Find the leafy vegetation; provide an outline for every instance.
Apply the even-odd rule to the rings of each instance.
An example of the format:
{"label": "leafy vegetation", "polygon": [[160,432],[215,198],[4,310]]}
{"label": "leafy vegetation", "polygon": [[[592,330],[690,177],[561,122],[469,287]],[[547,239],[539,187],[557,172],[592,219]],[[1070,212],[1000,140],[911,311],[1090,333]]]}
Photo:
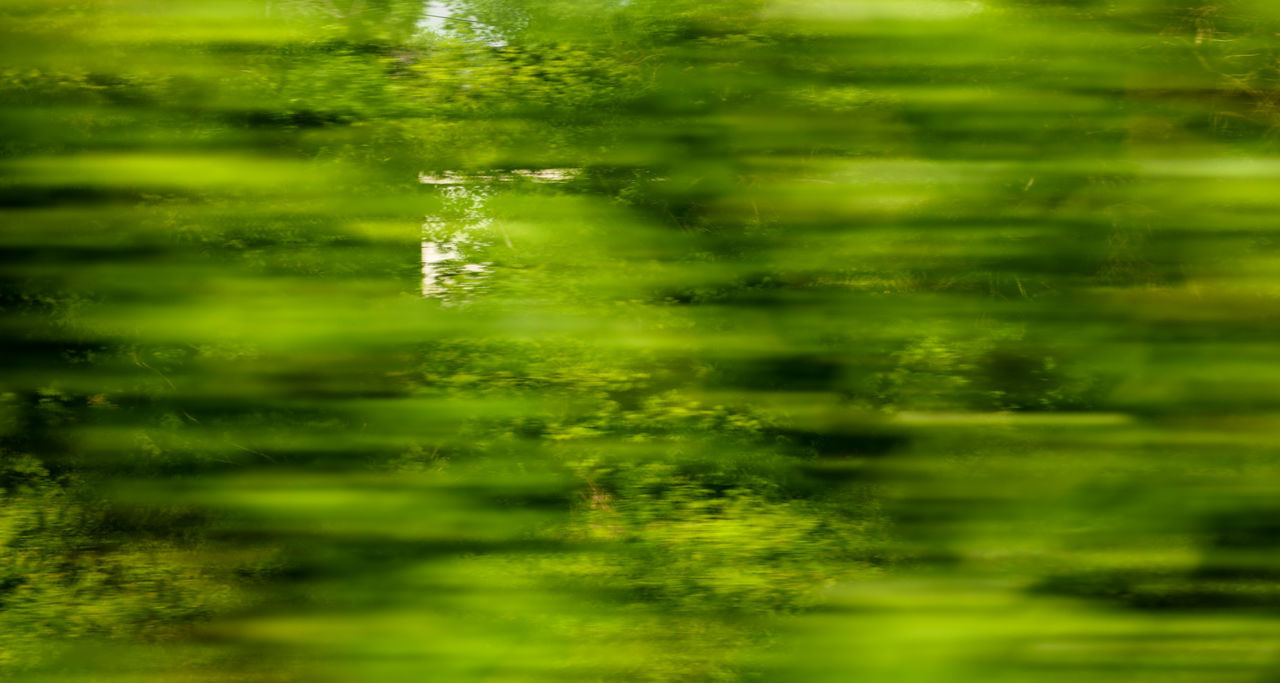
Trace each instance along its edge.
{"label": "leafy vegetation", "polygon": [[665,0],[224,0],[0,2],[0,345],[0,676],[7,680],[700,681],[1253,681],[1275,677],[1275,411],[1275,96],[1277,11],[1266,2],[1132,1]]}

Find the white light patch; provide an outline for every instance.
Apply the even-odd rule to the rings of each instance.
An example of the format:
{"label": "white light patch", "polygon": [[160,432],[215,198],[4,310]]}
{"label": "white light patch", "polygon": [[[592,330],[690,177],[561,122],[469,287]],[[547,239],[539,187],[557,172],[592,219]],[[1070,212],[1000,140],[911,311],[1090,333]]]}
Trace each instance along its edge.
{"label": "white light patch", "polygon": [[875,21],[880,20],[903,21],[931,21],[961,19],[982,13],[986,8],[984,3],[974,0],[853,0],[849,1],[829,0],[779,0],[765,9],[765,16],[772,18],[814,21]]}

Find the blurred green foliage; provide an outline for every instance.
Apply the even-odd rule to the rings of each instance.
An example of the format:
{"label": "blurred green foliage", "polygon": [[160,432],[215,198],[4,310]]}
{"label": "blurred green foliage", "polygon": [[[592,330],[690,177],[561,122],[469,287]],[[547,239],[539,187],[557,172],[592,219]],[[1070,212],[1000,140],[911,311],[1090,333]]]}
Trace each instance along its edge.
{"label": "blurred green foliage", "polygon": [[1278,9],[1263,0],[974,1],[970,0],[445,0],[0,0],[0,676],[7,680],[468,681],[1257,681],[1275,678],[1280,574],[1277,451],[1276,239]]}

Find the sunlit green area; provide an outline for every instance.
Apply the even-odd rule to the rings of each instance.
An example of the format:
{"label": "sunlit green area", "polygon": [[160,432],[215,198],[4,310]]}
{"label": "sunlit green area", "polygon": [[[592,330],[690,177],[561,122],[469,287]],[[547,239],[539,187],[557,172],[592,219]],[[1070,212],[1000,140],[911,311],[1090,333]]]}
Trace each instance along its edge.
{"label": "sunlit green area", "polygon": [[329,681],[1260,682],[1280,680],[1280,5],[1246,0],[0,0],[0,679],[27,681]]}

